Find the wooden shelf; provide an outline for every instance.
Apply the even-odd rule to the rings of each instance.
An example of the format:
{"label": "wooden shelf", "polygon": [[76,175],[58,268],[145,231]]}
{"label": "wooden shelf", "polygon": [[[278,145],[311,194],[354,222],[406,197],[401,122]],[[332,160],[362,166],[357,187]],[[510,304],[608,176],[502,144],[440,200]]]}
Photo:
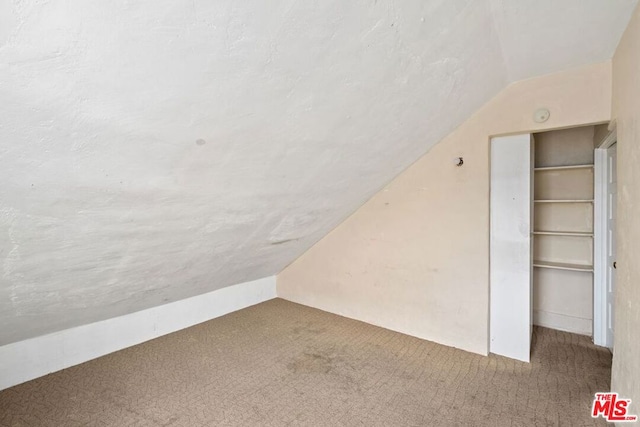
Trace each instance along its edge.
{"label": "wooden shelf", "polygon": [[559,263],[544,261],[537,261],[533,260],[533,267],[563,270],[570,271],[593,272],[593,266],[591,265],[574,264],[564,263]]}
{"label": "wooden shelf", "polygon": [[563,166],[541,167],[536,167],[535,166],[534,171],[549,171],[568,170],[577,169],[592,168],[595,166],[592,164],[584,164],[582,165],[575,165]]}
{"label": "wooden shelf", "polygon": [[534,200],[534,203],[593,203],[593,199],[570,199],[558,200],[546,199],[543,199],[539,200]]}
{"label": "wooden shelf", "polygon": [[537,235],[563,236],[586,237],[593,237],[593,233],[591,232],[580,232],[558,231],[533,231],[532,234]]}

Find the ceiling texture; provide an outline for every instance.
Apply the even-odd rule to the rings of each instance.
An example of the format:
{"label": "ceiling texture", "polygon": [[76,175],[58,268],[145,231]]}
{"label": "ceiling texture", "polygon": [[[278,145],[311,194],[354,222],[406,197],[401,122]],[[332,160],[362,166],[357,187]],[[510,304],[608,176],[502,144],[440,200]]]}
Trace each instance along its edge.
{"label": "ceiling texture", "polygon": [[0,345],[166,303],[279,272],[512,81],[610,59],[634,7],[636,0],[520,0],[292,1],[175,0],[117,1],[80,0],[0,1]]}

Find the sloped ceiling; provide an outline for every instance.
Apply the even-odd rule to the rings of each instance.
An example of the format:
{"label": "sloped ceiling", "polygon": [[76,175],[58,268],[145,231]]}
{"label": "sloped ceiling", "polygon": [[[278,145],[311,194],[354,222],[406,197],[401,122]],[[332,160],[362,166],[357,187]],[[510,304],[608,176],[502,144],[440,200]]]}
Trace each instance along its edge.
{"label": "sloped ceiling", "polygon": [[0,325],[0,345],[154,306],[279,272],[496,93],[514,80],[609,59],[635,5],[635,0],[531,0],[327,1],[323,2],[202,0],[113,1],[83,0],[31,2],[0,0]]}

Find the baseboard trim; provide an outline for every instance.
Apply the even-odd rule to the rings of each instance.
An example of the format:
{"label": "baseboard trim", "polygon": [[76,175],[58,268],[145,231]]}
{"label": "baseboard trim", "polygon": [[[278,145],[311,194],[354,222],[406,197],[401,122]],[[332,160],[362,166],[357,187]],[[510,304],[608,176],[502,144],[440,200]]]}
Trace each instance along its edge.
{"label": "baseboard trim", "polygon": [[592,320],[571,316],[539,310],[533,310],[533,323],[536,325],[553,329],[584,335],[592,335]]}
{"label": "baseboard trim", "polygon": [[269,277],[224,288],[205,294],[122,316],[105,320],[10,344],[0,347],[0,390],[85,362],[90,360],[224,315],[271,299],[276,297],[276,276]]}

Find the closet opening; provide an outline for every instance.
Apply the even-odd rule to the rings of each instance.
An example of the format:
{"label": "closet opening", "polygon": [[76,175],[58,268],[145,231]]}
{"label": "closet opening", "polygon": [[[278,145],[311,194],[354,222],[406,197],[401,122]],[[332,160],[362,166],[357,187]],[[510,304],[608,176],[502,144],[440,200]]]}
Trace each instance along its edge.
{"label": "closet opening", "polygon": [[615,255],[616,155],[615,134],[604,124],[496,138],[492,138],[491,191],[491,249],[490,348],[491,352],[527,361],[530,354],[533,325],[590,336],[596,345],[612,347],[614,329]]}

